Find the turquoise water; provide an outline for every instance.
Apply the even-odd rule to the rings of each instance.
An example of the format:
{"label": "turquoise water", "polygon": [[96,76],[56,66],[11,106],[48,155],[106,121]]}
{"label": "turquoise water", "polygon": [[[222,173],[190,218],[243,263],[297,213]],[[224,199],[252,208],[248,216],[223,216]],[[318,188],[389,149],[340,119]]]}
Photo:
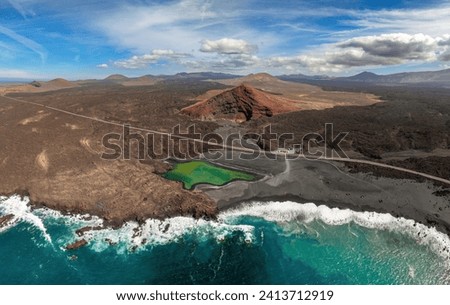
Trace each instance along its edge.
{"label": "turquoise water", "polygon": [[130,223],[120,230],[104,230],[88,233],[89,246],[73,251],[64,250],[65,245],[77,239],[74,230],[87,225],[96,225],[102,222],[96,218],[70,217],[48,210],[31,211],[26,205],[27,201],[14,197],[0,202],[0,215],[13,214],[17,216],[10,225],[0,230],[0,284],[446,284],[450,283],[449,259],[447,249],[450,242],[446,236],[409,220],[395,218],[387,214],[359,213],[346,210],[332,210],[323,206],[285,202],[257,203],[221,214],[217,222],[199,221],[183,217],[173,218],[163,222],[150,219],[135,235],[137,224]]}

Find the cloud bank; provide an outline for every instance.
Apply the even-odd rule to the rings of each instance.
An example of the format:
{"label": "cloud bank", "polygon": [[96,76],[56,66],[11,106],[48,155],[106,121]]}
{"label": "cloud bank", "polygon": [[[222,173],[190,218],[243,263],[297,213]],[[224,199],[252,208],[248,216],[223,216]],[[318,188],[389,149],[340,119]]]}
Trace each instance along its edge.
{"label": "cloud bank", "polygon": [[410,62],[430,62],[438,60],[447,62],[450,58],[449,40],[448,36],[440,37],[432,37],[428,35],[418,34],[392,33],[394,34],[386,34],[369,36],[357,37],[333,44],[322,45],[313,53],[302,54],[297,56],[279,57],[274,57],[269,59],[269,65],[273,67],[280,67],[285,66],[291,70],[301,67],[313,72],[339,72],[350,68],[359,67],[385,66],[402,64]]}
{"label": "cloud bank", "polygon": [[189,69],[207,71],[242,71],[267,67],[289,71],[295,71],[301,69],[316,73],[337,73],[356,67],[371,67],[397,65],[412,62],[450,61],[450,36],[434,37],[422,34],[393,33],[377,35],[357,37],[334,43],[321,45],[312,52],[290,56],[275,56],[259,57],[255,54],[258,50],[256,45],[242,39],[223,38],[216,40],[201,40],[199,52],[211,56],[205,57],[163,49],[155,49],[148,54],[140,55],[135,55],[127,59],[115,61],[114,65],[119,68],[132,69],[142,69],[162,61],[175,62]]}
{"label": "cloud bank", "polygon": [[[0,3],[0,12],[7,16],[0,26],[0,63],[2,67],[39,70],[55,73],[64,66],[68,69],[98,73],[99,69],[111,69],[118,73],[125,69],[148,69],[150,73],[174,73],[184,71],[229,71],[242,74],[264,71],[271,73],[331,73],[340,74],[373,69],[386,73],[414,67],[435,69],[447,65],[450,60],[450,1],[415,3],[408,1],[389,7],[381,3],[370,5],[362,2],[357,6],[348,1],[339,2],[323,1],[213,1],[191,0],[153,1],[121,0],[99,1],[78,0],[66,1],[40,0],[7,0]],[[72,60],[76,54],[81,60]]]}
{"label": "cloud bank", "polygon": [[189,54],[183,53],[178,53],[172,50],[156,49],[151,51],[151,53],[138,56],[135,55],[127,59],[123,60],[115,61],[114,64],[116,67],[128,69],[143,69],[162,60],[176,61],[182,58],[189,57]]}
{"label": "cloud bank", "polygon": [[246,40],[238,39],[227,38],[223,38],[218,40],[204,40],[201,45],[200,50],[202,52],[211,53],[226,54],[230,55],[231,54],[251,54],[255,53],[258,49],[256,45],[252,45],[245,41]]}

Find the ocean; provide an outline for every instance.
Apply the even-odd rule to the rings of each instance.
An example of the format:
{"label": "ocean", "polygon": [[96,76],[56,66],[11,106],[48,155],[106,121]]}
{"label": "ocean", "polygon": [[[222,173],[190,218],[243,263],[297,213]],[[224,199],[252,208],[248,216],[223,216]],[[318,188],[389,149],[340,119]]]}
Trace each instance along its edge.
{"label": "ocean", "polygon": [[119,230],[105,229],[86,233],[85,237],[89,242],[88,246],[72,251],[65,250],[64,246],[78,239],[75,230],[88,225],[93,227],[102,223],[97,217],[79,216],[65,216],[55,211],[44,209],[32,210],[27,205],[28,199],[14,196],[0,198],[0,215],[14,214],[16,218],[7,226],[0,229],[0,284],[450,284],[450,240],[446,235],[413,221],[384,214],[334,209],[309,203],[283,202],[251,202],[221,213],[216,221],[197,220],[187,217],[175,217],[164,221],[149,220],[141,227],[131,221]]}

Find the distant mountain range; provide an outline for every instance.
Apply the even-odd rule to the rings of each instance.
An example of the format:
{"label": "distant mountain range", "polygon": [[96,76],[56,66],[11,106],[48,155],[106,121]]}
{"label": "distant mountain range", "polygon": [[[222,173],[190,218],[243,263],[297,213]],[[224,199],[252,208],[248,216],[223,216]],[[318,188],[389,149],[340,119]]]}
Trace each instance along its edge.
{"label": "distant mountain range", "polygon": [[[384,75],[380,75],[370,72],[363,72],[353,76],[347,77],[333,77],[325,75],[310,75],[300,74],[280,75],[275,77],[281,80],[295,82],[305,82],[324,81],[337,82],[354,82],[381,85],[395,86],[396,85],[404,85],[444,87],[450,88],[450,69],[446,69],[444,70],[436,71],[414,72],[408,72]],[[185,79],[210,80],[236,79],[243,76],[225,73],[203,72],[199,72],[197,73],[180,73],[173,75],[168,75],[150,76],[163,80],[181,80]],[[265,74],[261,73],[257,75]]]}
{"label": "distant mountain range", "polygon": [[191,73],[181,72],[183,73],[178,73],[174,75],[161,75],[157,77],[159,77],[167,80],[176,79],[190,79],[207,80],[228,79],[240,77],[242,75],[237,75],[224,73],[204,72],[199,72]]}
{"label": "distant mountain range", "polygon": [[381,85],[419,85],[441,87],[446,87],[450,88],[450,69],[444,69],[446,70],[419,72],[408,72],[385,75],[380,75],[370,72],[363,72],[353,76],[347,77],[339,77],[333,78],[325,76],[308,76],[300,74],[279,76],[280,79],[290,81],[299,81],[324,80],[346,82],[353,82],[374,84]]}
{"label": "distant mountain range", "polygon": [[241,77],[237,75],[223,73],[203,72],[189,73],[184,72],[173,75],[146,75],[138,77],[128,77],[121,74],[114,74],[110,75],[102,80],[97,80],[101,82],[120,84],[126,86],[139,86],[152,85],[162,81],[171,82],[179,82],[197,80],[216,80],[231,79]]}
{"label": "distant mountain range", "polygon": [[381,84],[425,84],[441,86],[450,87],[450,69],[447,69],[438,71],[412,72],[399,73],[387,75],[379,75],[372,73],[368,72],[364,72],[354,76],[345,79],[352,81],[365,82],[369,82]]}
{"label": "distant mountain range", "polygon": [[[316,75],[294,74],[276,76],[277,79],[287,81],[305,83],[330,82],[330,83],[337,82],[366,84],[370,84],[388,86],[396,86],[400,85],[409,86],[416,86],[439,87],[450,88],[450,69],[436,71],[414,72],[408,72],[384,75],[380,75],[370,72],[364,72],[348,77],[333,77],[325,75]],[[219,81],[228,80],[245,81],[248,77],[252,77],[255,75],[269,77],[274,77],[266,73],[251,74],[247,76],[223,73],[207,72],[200,72],[188,73],[184,72],[173,75],[146,75],[138,77],[129,77],[119,74],[114,74],[109,76],[102,80],[85,80],[75,81],[79,84],[85,84],[101,82],[121,84],[127,86],[136,86],[151,85],[162,81],[177,82],[181,82],[193,80],[210,80]],[[5,79],[0,82],[12,82],[12,79]],[[23,80],[13,81],[17,83],[24,83]]]}

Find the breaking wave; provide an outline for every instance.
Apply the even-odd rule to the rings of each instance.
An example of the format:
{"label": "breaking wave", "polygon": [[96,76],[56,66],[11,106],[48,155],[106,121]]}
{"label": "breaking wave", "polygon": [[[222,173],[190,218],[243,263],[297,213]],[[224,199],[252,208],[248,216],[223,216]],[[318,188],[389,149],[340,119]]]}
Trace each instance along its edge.
{"label": "breaking wave", "polygon": [[324,205],[317,206],[313,203],[306,203],[302,204],[290,201],[282,202],[254,202],[243,204],[238,208],[226,211],[220,214],[220,218],[224,219],[229,221],[244,216],[249,216],[262,218],[267,221],[279,223],[287,223],[295,221],[307,224],[318,220],[328,225],[335,226],[353,223],[365,228],[400,233],[406,235],[421,245],[426,245],[434,252],[449,260],[450,258],[450,238],[445,234],[438,231],[434,228],[423,225],[412,220],[401,217],[395,217],[387,213],[365,212],[358,212],[347,209],[330,208]]}
{"label": "breaking wave", "polygon": [[[0,233],[9,230],[22,221],[26,222],[40,229],[47,241],[51,243],[52,239],[47,229],[56,223],[61,224],[70,229],[64,236],[58,236],[55,242],[63,251],[66,245],[82,238],[88,241],[90,248],[99,252],[107,250],[112,244],[119,253],[141,250],[147,246],[160,245],[178,241],[187,234],[195,236],[195,238],[204,240],[213,238],[220,242],[235,232],[243,233],[242,242],[250,243],[252,241],[254,226],[229,224],[218,221],[210,221],[188,217],[174,217],[163,220],[149,219],[143,224],[131,221],[125,223],[121,228],[109,228],[104,226],[103,220],[95,216],[87,215],[65,215],[57,211],[46,208],[32,210],[28,204],[30,200],[26,197],[12,196],[8,198],[0,196],[0,215],[14,215],[13,219],[0,228]],[[86,231],[81,235],[77,235],[76,231],[85,227],[90,227],[95,229]]]}
{"label": "breaking wave", "polygon": [[[210,221],[185,217],[175,217],[164,220],[149,219],[145,223],[127,222],[121,228],[115,229],[103,227],[103,221],[97,217],[88,215],[64,215],[60,212],[44,208],[32,210],[28,204],[30,199],[17,196],[0,197],[0,215],[13,215],[13,218],[0,229],[0,234],[12,228],[21,222],[25,222],[39,229],[43,236],[49,243],[53,243],[63,249],[67,244],[82,238],[87,240],[91,249],[98,252],[109,249],[112,244],[119,252],[138,251],[148,246],[164,244],[178,241],[188,234],[202,240],[214,238],[217,242],[221,242],[234,233],[239,232],[241,242],[250,243],[255,240],[255,228],[251,225],[239,224],[239,217],[254,217],[277,223],[281,225],[294,222],[306,224],[316,221],[320,221],[327,225],[336,226],[353,223],[365,228],[401,233],[416,241],[418,244],[426,246],[446,259],[450,259],[450,240],[448,236],[434,229],[405,218],[397,218],[389,214],[370,212],[356,212],[351,210],[332,208],[322,205],[318,206],[313,203],[302,204],[290,201],[282,202],[256,202],[244,203],[239,207],[219,213],[217,221]],[[56,236],[54,242],[48,228],[57,223],[62,224],[69,229],[64,236]],[[86,226],[98,228],[85,232],[80,238],[75,231]]]}
{"label": "breaking wave", "polygon": [[13,215],[12,219],[6,223],[4,227],[0,228],[0,233],[7,230],[12,227],[16,225],[20,222],[25,222],[30,224],[34,226],[40,230],[44,238],[50,243],[52,243],[52,240],[45,227],[42,219],[35,215],[28,204],[28,200],[26,199],[22,200],[19,196],[13,196],[8,198],[6,197],[0,197],[0,215]]}

